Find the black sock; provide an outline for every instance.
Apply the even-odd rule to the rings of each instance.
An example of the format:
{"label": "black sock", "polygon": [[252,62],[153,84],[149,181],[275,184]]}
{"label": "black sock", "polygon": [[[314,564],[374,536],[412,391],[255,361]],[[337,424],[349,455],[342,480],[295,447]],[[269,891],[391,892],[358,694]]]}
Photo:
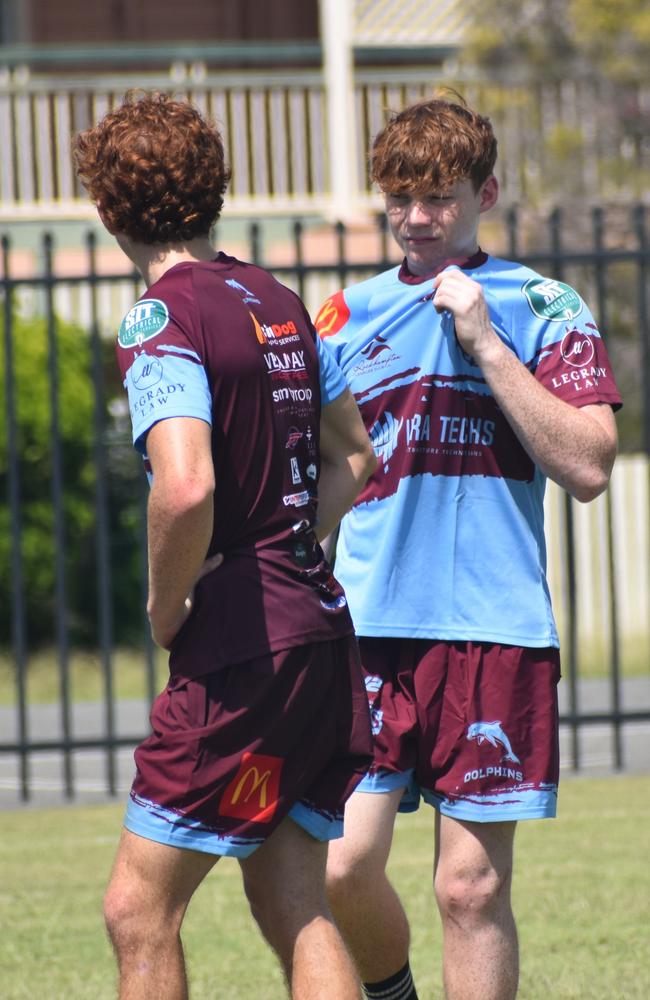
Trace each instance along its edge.
{"label": "black sock", "polygon": [[399,971],[383,981],[368,983],[363,983],[364,995],[371,1000],[418,1000],[412,976],[409,961],[406,965]]}

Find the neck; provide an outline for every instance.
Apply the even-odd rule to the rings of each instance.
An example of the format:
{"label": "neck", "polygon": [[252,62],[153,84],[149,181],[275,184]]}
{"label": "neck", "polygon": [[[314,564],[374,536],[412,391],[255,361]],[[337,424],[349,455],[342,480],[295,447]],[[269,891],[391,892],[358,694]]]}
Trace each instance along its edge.
{"label": "neck", "polygon": [[141,275],[148,288],[161,278],[165,272],[175,265],[183,262],[210,261],[215,258],[216,252],[212,245],[207,235],[176,244],[147,244],[137,243],[124,237],[117,237],[120,246],[131,260]]}

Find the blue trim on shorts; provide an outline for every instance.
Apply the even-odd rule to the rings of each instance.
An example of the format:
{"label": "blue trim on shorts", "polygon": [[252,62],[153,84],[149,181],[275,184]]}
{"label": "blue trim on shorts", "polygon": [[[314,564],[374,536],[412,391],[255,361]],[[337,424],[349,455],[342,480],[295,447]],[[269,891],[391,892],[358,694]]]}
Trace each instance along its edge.
{"label": "blue trim on shorts", "polygon": [[343,837],[343,815],[326,814],[305,802],[298,801],[291,809],[288,814],[291,819],[315,839],[321,841],[327,841]]}
{"label": "blue trim on shorts", "polygon": [[381,768],[374,772],[367,773],[356,787],[355,792],[364,792],[372,794],[385,794],[401,788],[404,790],[398,809],[399,812],[414,812],[419,808],[420,790],[414,779],[414,768],[403,772],[397,772]]}
{"label": "blue trim on shorts", "polygon": [[[265,842],[265,837],[245,838],[221,835],[202,821],[185,816],[131,792],[123,824],[129,831],[152,841],[183,849],[239,858],[246,858]],[[289,817],[315,839],[321,842],[343,837],[343,816],[323,813],[305,802],[297,802],[288,813]],[[269,834],[278,827],[272,827]]]}
{"label": "blue trim on shorts", "polygon": [[515,786],[492,793],[470,795],[452,800],[418,785],[414,777],[414,768],[403,772],[394,772],[383,768],[373,773],[366,774],[354,791],[378,794],[385,794],[400,788],[405,789],[398,808],[399,813],[415,812],[419,807],[420,798],[444,815],[463,821],[476,822],[496,822],[551,818],[556,816],[558,791],[557,784],[544,785],[538,788]]}
{"label": "blue trim on shorts", "polygon": [[264,842],[264,838],[241,838],[220,835],[213,829],[199,820],[188,817],[136,795],[132,792],[128,802],[123,826],[133,833],[159,843],[179,848],[207,853],[240,858],[246,858]]}
{"label": "blue trim on shorts", "polygon": [[552,818],[556,817],[558,792],[556,784],[538,788],[524,788],[517,786],[492,793],[470,795],[451,800],[435,794],[426,789],[421,789],[422,798],[442,814],[458,820],[483,823]]}

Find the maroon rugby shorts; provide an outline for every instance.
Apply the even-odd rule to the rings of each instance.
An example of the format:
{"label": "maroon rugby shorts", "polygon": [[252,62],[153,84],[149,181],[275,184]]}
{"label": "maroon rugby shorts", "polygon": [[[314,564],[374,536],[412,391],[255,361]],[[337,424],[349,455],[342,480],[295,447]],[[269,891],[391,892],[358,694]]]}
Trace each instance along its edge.
{"label": "maroon rugby shorts", "polygon": [[136,771],[124,825],[134,833],[172,846],[245,858],[264,841],[287,815],[318,839],[325,840],[342,835],[343,806],[373,759],[368,707],[356,642],[353,636],[296,647],[193,679],[173,676],[152,707],[152,733],[135,751]]}
{"label": "maroon rugby shorts", "polygon": [[380,793],[402,788],[401,812],[417,809],[421,796],[443,814],[467,821],[504,821],[555,816],[559,767],[557,686],[560,678],[559,650],[552,648],[524,648],[505,645],[409,639],[363,637],[359,643],[370,707],[375,750],[373,766],[356,790]]}

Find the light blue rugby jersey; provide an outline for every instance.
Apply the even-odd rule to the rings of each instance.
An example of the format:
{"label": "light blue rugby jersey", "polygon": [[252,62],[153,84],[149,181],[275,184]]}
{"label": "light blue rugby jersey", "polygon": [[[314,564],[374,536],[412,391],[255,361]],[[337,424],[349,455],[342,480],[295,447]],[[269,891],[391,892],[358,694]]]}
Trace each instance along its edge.
{"label": "light blue rugby jersey", "polygon": [[[335,572],[346,591],[357,635],[493,642],[534,647],[559,645],[547,582],[543,506],[545,477],[526,454],[499,409],[478,368],[457,344],[451,315],[437,313],[432,304],[432,278],[414,279],[401,265],[335,295],[321,308],[315,325],[337,359],[358,402],[381,464],[341,526]],[[483,286],[493,325],[504,342],[550,391],[576,406],[606,402],[618,407],[620,400],[603,343],[589,309],[573,289],[522,266],[479,253],[462,266]]]}

